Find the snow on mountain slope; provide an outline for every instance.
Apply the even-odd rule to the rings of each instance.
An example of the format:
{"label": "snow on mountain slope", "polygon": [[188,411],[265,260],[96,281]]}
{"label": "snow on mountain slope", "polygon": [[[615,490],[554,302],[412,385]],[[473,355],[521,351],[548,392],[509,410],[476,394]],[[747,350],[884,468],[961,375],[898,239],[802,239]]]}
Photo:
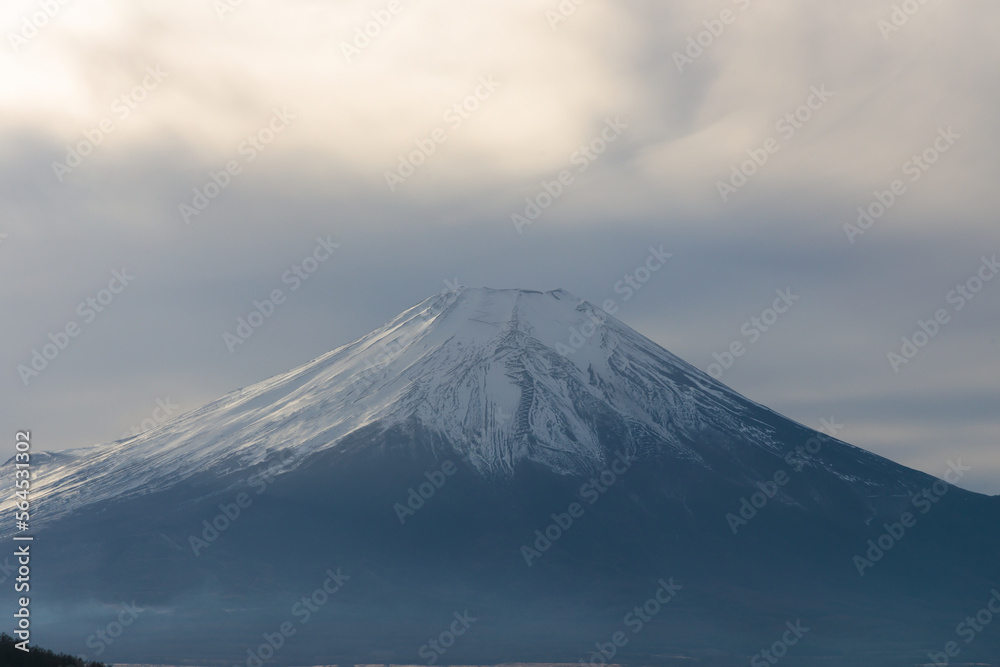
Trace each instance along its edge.
{"label": "snow on mountain slope", "polygon": [[[289,470],[313,452],[336,446],[345,436],[372,424],[387,428],[415,419],[453,444],[461,456],[487,477],[509,476],[521,460],[537,462],[561,473],[583,473],[603,469],[607,455],[599,435],[611,422],[631,449],[654,446],[675,458],[701,462],[699,451],[693,445],[707,426],[779,455],[785,453],[761,415],[774,413],[744,398],[617,321],[565,291],[542,292],[464,288],[423,301],[370,334],[291,371],[230,394],[138,436],[36,462],[37,477],[33,484],[35,519],[50,519],[94,502],[162,490],[198,473],[238,471],[272,458],[280,451]],[[3,500],[0,511],[10,509],[13,501]],[[860,456],[878,458],[857,449]]]}

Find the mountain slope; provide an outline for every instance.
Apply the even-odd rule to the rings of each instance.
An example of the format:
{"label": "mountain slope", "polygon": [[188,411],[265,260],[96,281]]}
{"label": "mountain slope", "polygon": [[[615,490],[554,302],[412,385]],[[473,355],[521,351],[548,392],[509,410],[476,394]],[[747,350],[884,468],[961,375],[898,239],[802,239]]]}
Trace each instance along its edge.
{"label": "mountain slope", "polygon": [[[746,399],[566,291],[465,289],[426,300],[368,335],[287,373],[224,397],[144,434],[106,445],[56,455],[39,463],[33,487],[39,546],[36,627],[71,650],[95,650],[89,637],[119,603],[133,601],[150,611],[105,650],[129,661],[246,662],[263,635],[289,620],[297,630],[274,657],[278,664],[423,661],[470,662],[585,660],[618,629],[631,609],[666,584],[683,586],[614,659],[668,665],[670,654],[711,664],[743,664],[799,617],[814,625],[794,664],[911,664],[953,633],[954,618],[975,610],[1000,577],[997,499],[974,495],[804,427]],[[299,626],[296,603],[341,569],[349,578]],[[426,644],[466,611],[478,620],[455,646],[440,655]],[[879,555],[869,549],[908,512],[917,518]],[[984,635],[962,655],[990,656],[1000,644]]]}
{"label": "mountain slope", "polygon": [[[98,501],[160,491],[207,470],[221,475],[251,468],[282,450],[289,469],[298,461],[374,423],[385,429],[415,418],[462,448],[461,455],[485,477],[509,477],[521,461],[537,462],[561,474],[588,474],[605,468],[607,453],[601,443],[601,429],[613,428],[628,446],[708,465],[709,447],[704,441],[691,445],[708,428],[762,452],[785,454],[766,409],[752,403],[624,325],[563,290],[546,293],[512,290],[464,290],[430,298],[362,339],[335,350],[299,368],[228,395],[143,434],[107,445],[71,451],[35,465],[40,475],[33,492],[40,508],[35,521],[61,516]],[[914,484],[907,471],[865,451],[847,446],[852,470],[830,471],[869,485]],[[0,502],[0,511],[11,509],[13,500]]]}

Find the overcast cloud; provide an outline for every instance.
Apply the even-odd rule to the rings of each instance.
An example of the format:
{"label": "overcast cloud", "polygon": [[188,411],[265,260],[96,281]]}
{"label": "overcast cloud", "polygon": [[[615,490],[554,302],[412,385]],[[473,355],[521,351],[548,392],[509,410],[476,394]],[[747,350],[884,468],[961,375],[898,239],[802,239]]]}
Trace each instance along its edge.
{"label": "overcast cloud", "polygon": [[[745,395],[811,427],[834,417],[844,440],[938,476],[951,458],[972,466],[965,487],[1000,494],[1000,279],[982,282],[1000,248],[997,214],[1000,5],[984,0],[948,3],[891,2],[802,3],[719,0],[711,2],[462,2],[451,0],[338,2],[17,0],[0,8],[0,306],[3,311],[0,390],[6,434],[0,455],[12,454],[14,429],[31,428],[35,448],[55,450],[107,442],[176,408],[179,412],[290,368],[363,335],[404,309],[452,285],[566,289],[596,304],[615,297],[619,318],[704,371],[737,340],[746,348],[721,379]],[[289,297],[246,343],[229,350],[222,337],[277,287]],[[674,257],[628,300],[614,287],[660,245]],[[340,245],[294,292],[281,277],[315,249],[319,239]],[[754,341],[740,330],[787,289],[799,299]],[[37,376],[17,370],[72,322],[80,329]],[[907,363],[889,362],[921,328],[936,331]],[[877,211],[892,198],[885,215],[852,231],[860,206]],[[85,304],[110,284],[117,292],[101,312]],[[537,216],[525,199],[547,204],[545,182],[558,196]],[[412,174],[399,161],[422,149]]]}

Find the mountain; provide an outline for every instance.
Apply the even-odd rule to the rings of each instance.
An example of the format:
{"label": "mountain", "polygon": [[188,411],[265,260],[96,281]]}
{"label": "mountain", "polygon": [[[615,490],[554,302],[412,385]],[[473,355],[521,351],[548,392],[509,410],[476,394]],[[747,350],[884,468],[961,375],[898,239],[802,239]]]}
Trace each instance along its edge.
{"label": "mountain", "polygon": [[[955,640],[963,660],[1000,655],[1000,634],[977,630],[967,645],[955,625],[987,604],[1000,578],[1000,499],[973,494],[835,439],[836,423],[815,432],[737,394],[615,319],[565,291],[462,289],[427,299],[366,336],[291,371],[217,400],[134,438],[36,459],[33,491],[36,564],[34,627],[47,643],[91,659],[226,665],[344,663],[620,662],[666,664],[766,664],[787,652],[789,664],[916,664]],[[960,461],[942,462],[942,475],[956,483],[966,468]],[[122,614],[132,622],[117,636],[99,632]]]}

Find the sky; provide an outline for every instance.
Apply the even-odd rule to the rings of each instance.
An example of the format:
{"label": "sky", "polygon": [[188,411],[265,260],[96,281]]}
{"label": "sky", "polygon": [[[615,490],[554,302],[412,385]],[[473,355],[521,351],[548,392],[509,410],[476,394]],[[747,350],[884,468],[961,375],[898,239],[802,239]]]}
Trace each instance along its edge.
{"label": "sky", "polygon": [[[841,439],[939,477],[953,460],[971,467],[960,486],[1000,495],[1000,229],[997,220],[1000,5],[986,0],[810,3],[725,0],[682,2],[383,0],[361,1],[179,0],[7,0],[0,9],[0,366],[1,456],[13,454],[15,430],[30,429],[35,450],[60,450],[116,440],[349,343],[426,298],[458,285],[569,291],[596,304],[614,298],[620,320],[752,399],[815,429],[832,419]],[[671,254],[658,271],[643,268],[654,252]]]}

